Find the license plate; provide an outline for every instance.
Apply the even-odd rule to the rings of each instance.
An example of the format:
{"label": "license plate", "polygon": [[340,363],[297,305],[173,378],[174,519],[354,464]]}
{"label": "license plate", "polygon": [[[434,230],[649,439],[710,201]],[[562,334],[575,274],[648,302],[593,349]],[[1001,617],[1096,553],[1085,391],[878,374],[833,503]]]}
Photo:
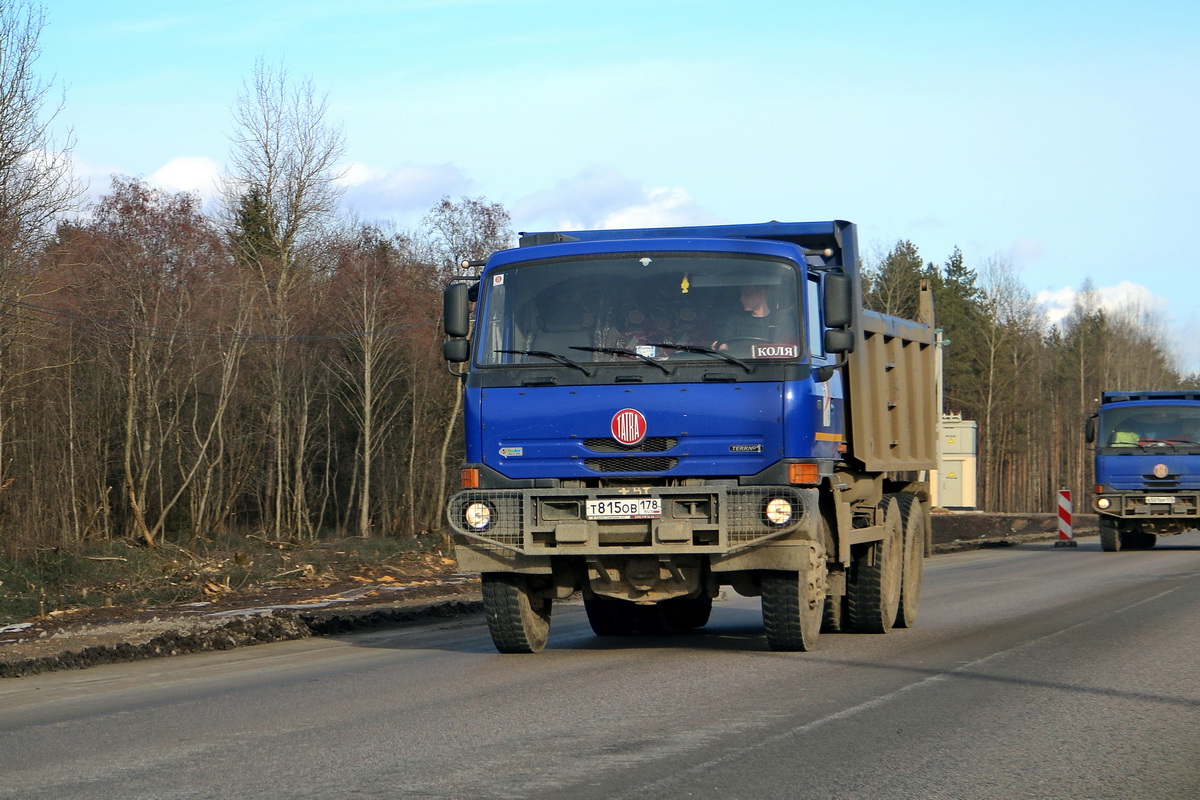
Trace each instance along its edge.
{"label": "license plate", "polygon": [[639,497],[635,498],[605,499],[587,500],[585,513],[588,519],[623,519],[656,518],[661,516],[661,499],[656,497]]}
{"label": "license plate", "polygon": [[1144,501],[1148,504],[1171,504],[1175,503],[1176,498],[1172,496],[1147,496]]}

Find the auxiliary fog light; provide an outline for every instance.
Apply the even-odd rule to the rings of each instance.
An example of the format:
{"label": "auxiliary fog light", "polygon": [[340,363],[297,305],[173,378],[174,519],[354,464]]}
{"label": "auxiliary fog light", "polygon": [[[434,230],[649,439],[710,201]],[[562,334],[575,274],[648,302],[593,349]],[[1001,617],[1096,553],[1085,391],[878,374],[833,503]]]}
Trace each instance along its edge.
{"label": "auxiliary fog light", "polygon": [[1096,502],[1097,508],[1102,509],[1106,509],[1110,507],[1111,503],[1109,499],[1101,497]]}
{"label": "auxiliary fog light", "polygon": [[463,514],[466,525],[473,530],[480,531],[487,529],[491,525],[492,510],[486,503],[474,502],[466,506]]}
{"label": "auxiliary fog light", "polygon": [[790,523],[793,517],[793,511],[792,504],[787,500],[780,498],[774,498],[769,501],[766,506],[765,513],[766,518],[771,524],[782,527]]}

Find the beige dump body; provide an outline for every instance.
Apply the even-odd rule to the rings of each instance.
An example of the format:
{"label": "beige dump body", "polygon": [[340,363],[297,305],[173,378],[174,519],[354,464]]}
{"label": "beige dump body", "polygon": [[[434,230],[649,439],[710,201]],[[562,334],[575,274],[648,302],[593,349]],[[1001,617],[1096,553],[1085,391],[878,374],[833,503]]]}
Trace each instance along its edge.
{"label": "beige dump body", "polygon": [[931,470],[936,468],[937,420],[938,416],[936,343],[930,288],[922,285],[919,320],[913,321],[865,310],[861,312],[858,343],[849,357],[845,372],[848,381],[847,404],[849,408],[849,457],[861,464],[863,469],[873,472]]}

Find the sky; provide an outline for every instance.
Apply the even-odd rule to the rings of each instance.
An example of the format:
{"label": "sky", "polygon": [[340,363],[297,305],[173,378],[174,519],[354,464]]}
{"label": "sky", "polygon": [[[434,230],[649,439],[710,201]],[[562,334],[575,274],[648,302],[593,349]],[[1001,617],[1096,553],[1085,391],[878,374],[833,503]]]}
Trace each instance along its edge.
{"label": "sky", "polygon": [[41,0],[48,14],[35,71],[64,92],[53,130],[74,137],[73,166],[94,199],[108,190],[112,175],[136,177],[163,188],[215,197],[214,179],[228,166],[234,107],[260,62],[311,84],[327,99],[326,121],[341,128],[346,146],[342,175],[345,209],[364,219],[411,227],[442,197],[478,197],[504,205],[518,230],[846,219],[858,223],[861,248],[868,257],[908,239],[927,262],[944,263],[957,246],[971,268],[1007,263],[1053,322],[1069,311],[1075,292],[1090,284],[1110,307],[1135,305],[1158,321],[1181,370],[1200,373],[1200,260],[1195,247],[1200,217],[1200,6],[1195,0],[864,1],[754,0],[339,0],[152,2],[139,0]]}

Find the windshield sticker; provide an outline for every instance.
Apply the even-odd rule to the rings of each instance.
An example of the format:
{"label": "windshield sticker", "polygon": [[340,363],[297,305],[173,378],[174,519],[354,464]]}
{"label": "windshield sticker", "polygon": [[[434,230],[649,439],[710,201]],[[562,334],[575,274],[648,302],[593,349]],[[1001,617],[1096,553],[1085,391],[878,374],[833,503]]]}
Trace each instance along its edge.
{"label": "windshield sticker", "polygon": [[798,346],[793,344],[754,344],[751,349],[751,357],[758,359],[791,359],[798,357]]}
{"label": "windshield sticker", "polygon": [[493,276],[493,285],[498,286],[503,285],[505,276],[504,273],[498,273]]}

